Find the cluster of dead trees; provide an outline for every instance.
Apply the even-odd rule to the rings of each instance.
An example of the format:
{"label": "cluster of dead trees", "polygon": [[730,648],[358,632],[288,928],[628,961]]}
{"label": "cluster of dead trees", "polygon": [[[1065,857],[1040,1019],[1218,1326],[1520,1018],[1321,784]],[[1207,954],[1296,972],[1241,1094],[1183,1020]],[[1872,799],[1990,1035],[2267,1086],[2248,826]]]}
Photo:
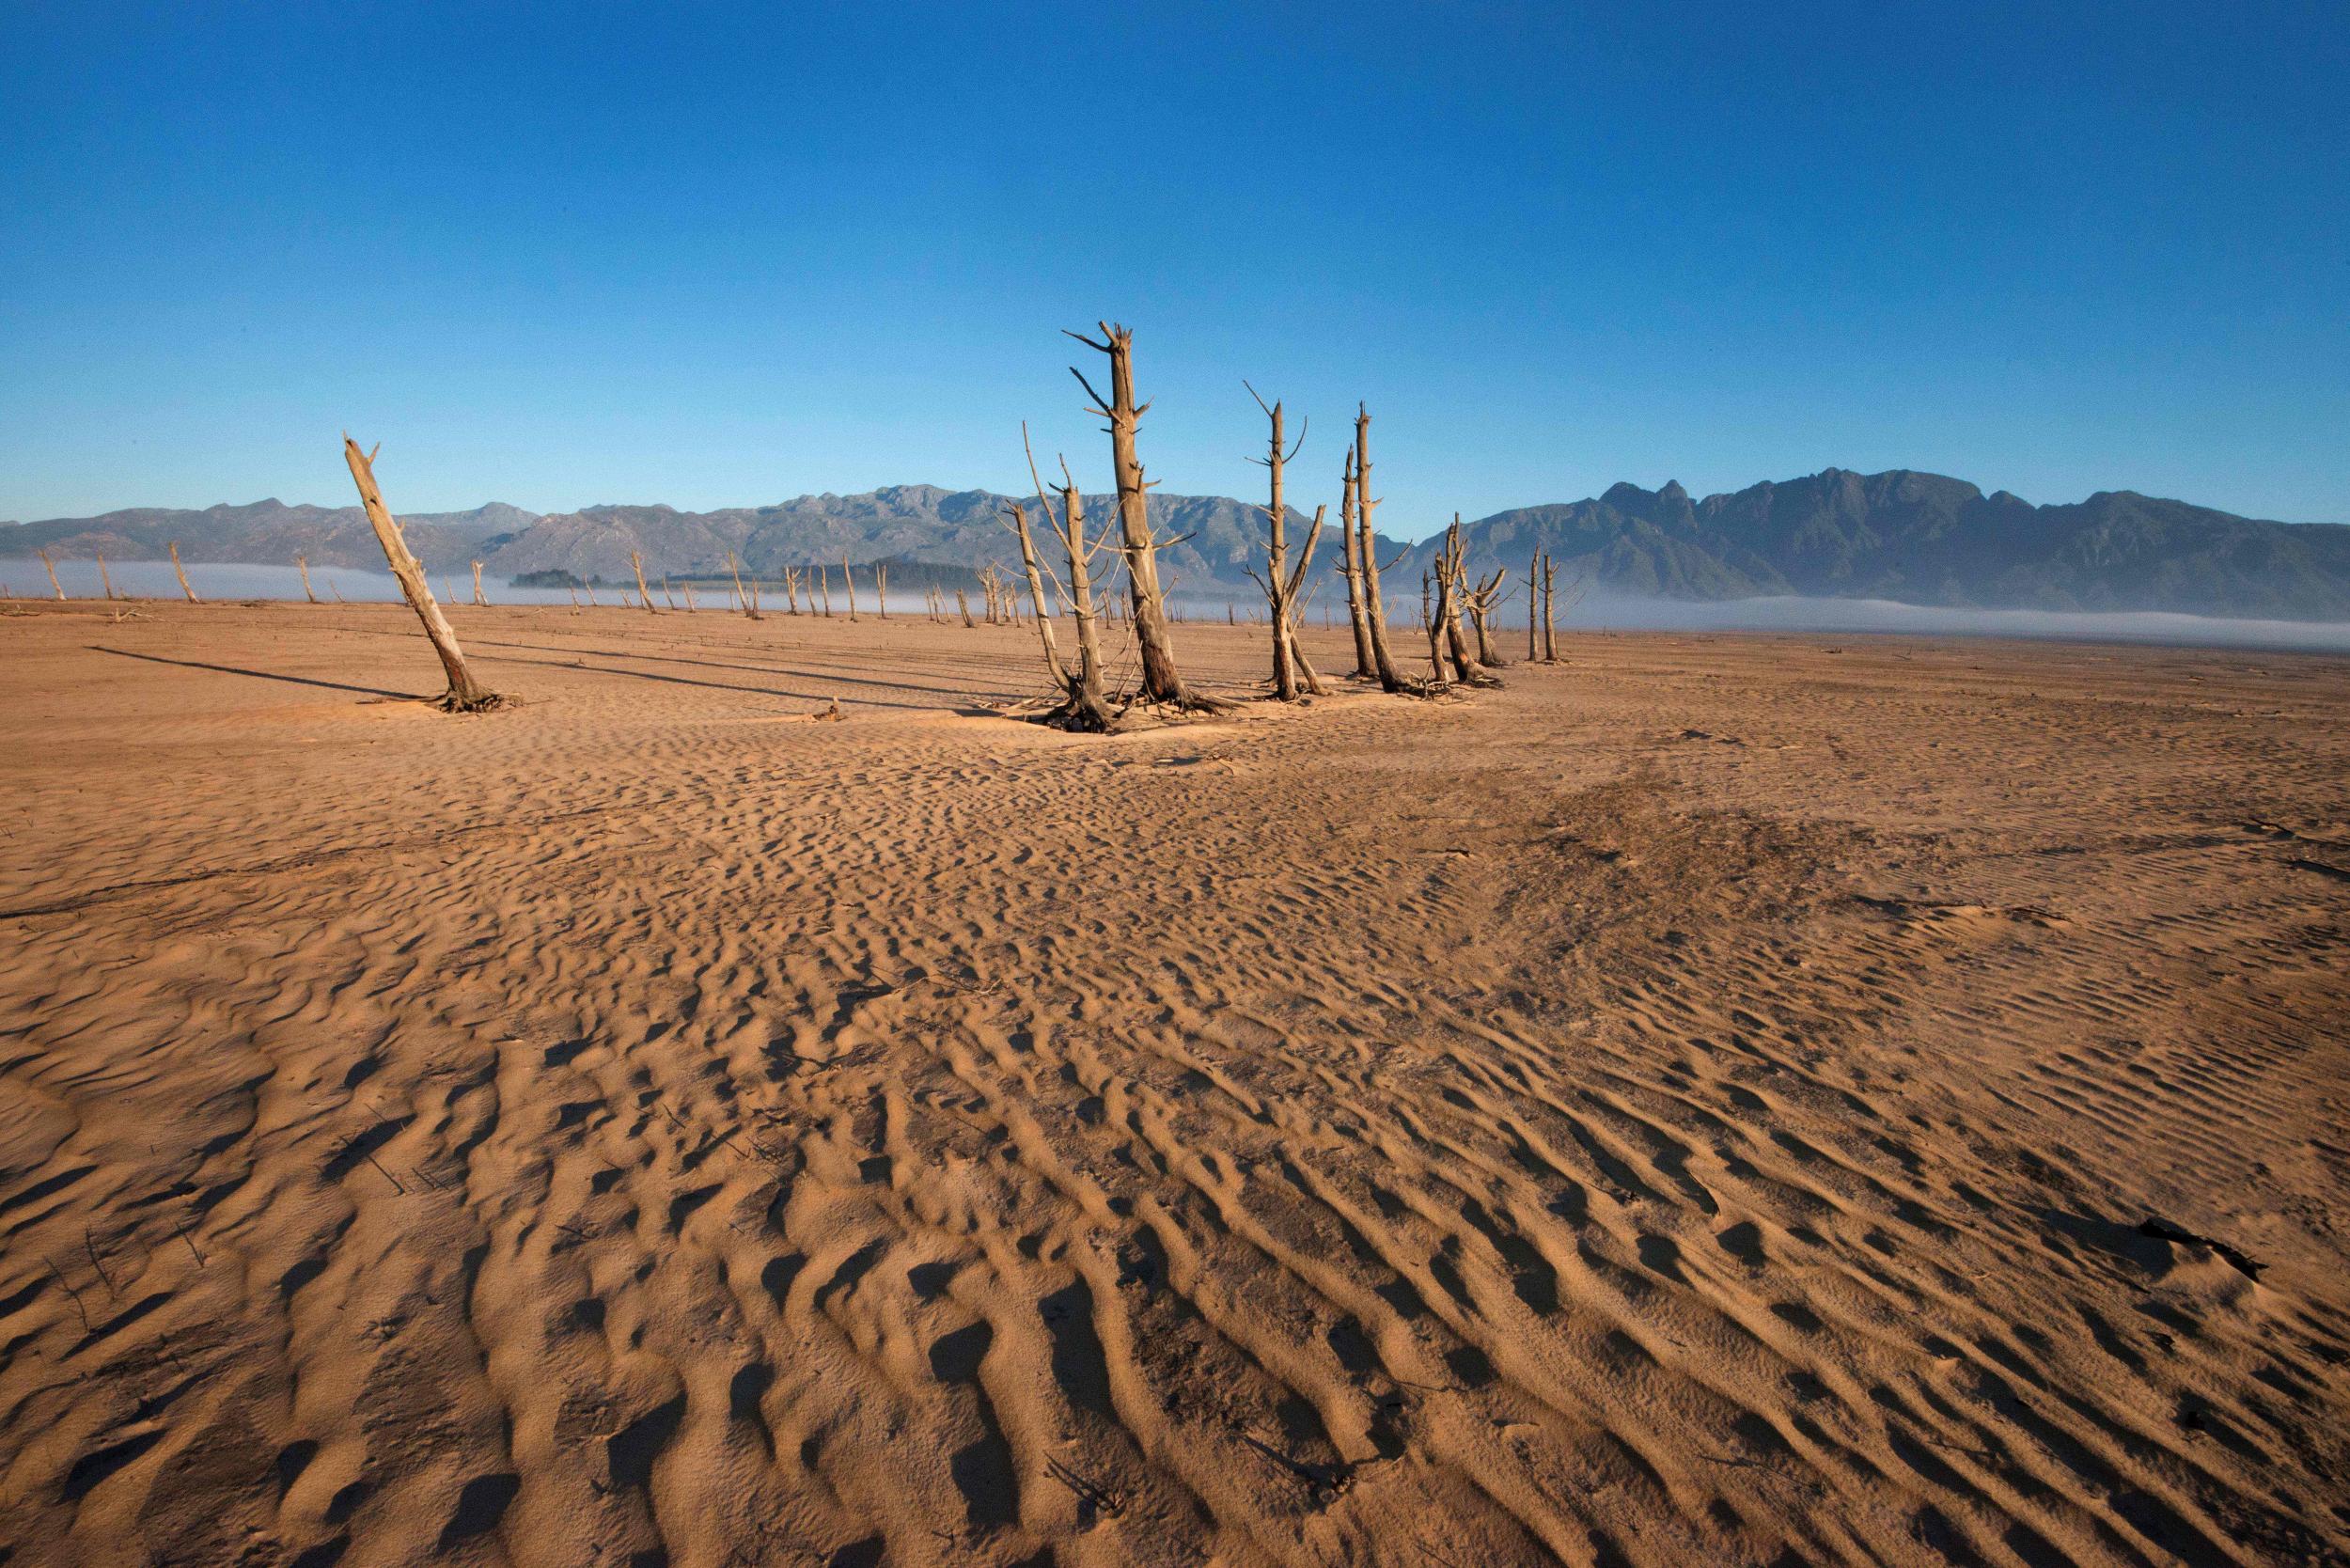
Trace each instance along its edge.
{"label": "cluster of dead trees", "polygon": [[[1156,557],[1168,542],[1153,534],[1147,517],[1148,480],[1137,454],[1137,424],[1150,405],[1135,400],[1132,331],[1102,321],[1099,337],[1067,334],[1107,357],[1109,391],[1105,398],[1079,368],[1071,368],[1110,436],[1119,512],[1116,528],[1089,539],[1081,496],[1061,459],[1061,483],[1048,491],[1029,452],[1029,467],[1042,514],[1068,569],[1064,576],[1040,558],[1025,504],[1008,509],[1034,603],[1042,604],[1048,582],[1056,603],[1076,627],[1079,645],[1073,659],[1061,651],[1049,616],[1036,617],[1046,665],[1058,696],[1042,716],[1073,729],[1101,729],[1116,717],[1100,663],[1102,610],[1095,602],[1096,565],[1107,555],[1124,569],[1125,604],[1139,667],[1136,699],[1174,709],[1203,710],[1227,705],[1189,685],[1181,675],[1168,630],[1174,619],[1167,606]],[[1498,613],[1510,595],[1507,567],[1473,581],[1467,575],[1458,516],[1422,586],[1422,622],[1430,638],[1427,674],[1407,670],[1391,645],[1382,578],[1397,562],[1378,560],[1369,412],[1360,405],[1342,463],[1340,527],[1341,568],[1355,653],[1355,678],[1398,695],[1431,696],[1458,687],[1498,684],[1493,672],[1506,663],[1495,640]],[[1303,542],[1292,553],[1286,477],[1306,438],[1302,420],[1295,443],[1287,438],[1285,407],[1243,384],[1269,423],[1265,457],[1253,460],[1268,470],[1263,567],[1246,569],[1265,598],[1272,696],[1292,702],[1330,689],[1307,656],[1300,633],[1312,591],[1310,569],[1326,523],[1326,506],[1317,508]],[[1551,616],[1553,576],[1545,559],[1528,585],[1529,604]],[[1555,632],[1538,655],[1555,658]]]}
{"label": "cluster of dead trees", "polygon": [[[1117,722],[1129,698],[1112,695],[1103,628],[1122,616],[1136,666],[1131,701],[1179,711],[1211,711],[1231,705],[1187,683],[1176,658],[1158,553],[1173,542],[1154,535],[1148,514],[1149,479],[1138,454],[1138,423],[1151,405],[1136,400],[1132,330],[1104,321],[1098,338],[1073,332],[1066,335],[1106,357],[1108,393],[1071,367],[1110,438],[1117,515],[1112,525],[1089,534],[1083,495],[1062,457],[1058,483],[1048,487],[1022,433],[1042,519],[1058,549],[1055,560],[1041,555],[1025,502],[1006,509],[1022,563],[1017,580],[992,562],[978,574],[986,624],[1019,626],[1023,587],[1056,696],[1039,716],[1070,729],[1100,730]],[[1369,411],[1359,404],[1341,470],[1340,567],[1356,658],[1352,677],[1391,694],[1423,696],[1499,683],[1493,672],[1506,664],[1495,638],[1499,611],[1512,594],[1507,566],[1470,578],[1458,513],[1422,580],[1420,623],[1428,643],[1428,672],[1409,671],[1391,644],[1382,579],[1397,562],[1378,560]],[[1292,702],[1330,689],[1307,656],[1300,635],[1327,509],[1318,505],[1303,542],[1292,553],[1285,483],[1307,432],[1288,441],[1284,407],[1243,384],[1269,423],[1265,457],[1254,460],[1268,470],[1263,569],[1247,568],[1265,599],[1272,697]],[[346,456],[368,516],[404,595],[420,619],[449,679],[443,707],[473,713],[500,700],[472,678],[423,572],[377,492],[370,459],[346,435]],[[1556,662],[1556,571],[1546,553],[1536,552],[1528,571],[1528,662]],[[789,614],[834,615],[829,568],[783,568],[781,597]],[[760,619],[760,585],[729,552],[726,561],[735,611]],[[874,614],[887,618],[886,563],[872,564]],[[631,552],[638,605],[657,614],[638,554]],[[846,559],[841,562],[847,617],[858,617],[856,576]],[[966,627],[978,625],[966,589],[955,588],[956,614]],[[925,608],[934,622],[948,619],[943,593],[927,588]],[[1055,626],[1056,613],[1072,622],[1075,647],[1064,651]],[[1104,602],[1104,585],[1120,577],[1124,591]],[[475,561],[474,603],[487,604]],[[663,599],[677,607],[666,578]]]}

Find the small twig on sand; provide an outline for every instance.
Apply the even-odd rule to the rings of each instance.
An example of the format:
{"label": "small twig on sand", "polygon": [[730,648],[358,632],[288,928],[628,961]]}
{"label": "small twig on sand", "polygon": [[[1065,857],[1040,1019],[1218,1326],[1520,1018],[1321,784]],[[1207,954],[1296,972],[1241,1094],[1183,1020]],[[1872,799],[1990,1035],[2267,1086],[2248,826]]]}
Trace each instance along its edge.
{"label": "small twig on sand", "polygon": [[116,1299],[118,1294],[95,1248],[93,1236],[89,1228],[86,1225],[85,1231],[86,1249],[95,1270],[106,1287],[110,1299]]}
{"label": "small twig on sand", "polygon": [[201,1269],[206,1263],[206,1259],[195,1241],[183,1220],[175,1220],[175,1227],[179,1235],[186,1244]]}
{"label": "small twig on sand", "polygon": [[89,1331],[91,1326],[85,1304],[75,1289],[54,1262],[44,1254],[44,1261],[53,1275],[72,1299],[86,1333]]}

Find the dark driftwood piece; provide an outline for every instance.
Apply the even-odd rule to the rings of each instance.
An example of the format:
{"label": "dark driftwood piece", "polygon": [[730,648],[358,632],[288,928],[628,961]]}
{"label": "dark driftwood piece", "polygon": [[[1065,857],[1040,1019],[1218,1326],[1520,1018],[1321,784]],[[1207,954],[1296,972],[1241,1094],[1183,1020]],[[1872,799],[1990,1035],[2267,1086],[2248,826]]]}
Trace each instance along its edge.
{"label": "dark driftwood piece", "polygon": [[451,713],[477,713],[498,705],[502,698],[474,681],[454,635],[434,598],[420,563],[405,544],[401,529],[384,504],[372,473],[371,461],[346,433],[345,455],[371,526],[410,606],[416,613],[445,669],[449,686],[436,705]]}

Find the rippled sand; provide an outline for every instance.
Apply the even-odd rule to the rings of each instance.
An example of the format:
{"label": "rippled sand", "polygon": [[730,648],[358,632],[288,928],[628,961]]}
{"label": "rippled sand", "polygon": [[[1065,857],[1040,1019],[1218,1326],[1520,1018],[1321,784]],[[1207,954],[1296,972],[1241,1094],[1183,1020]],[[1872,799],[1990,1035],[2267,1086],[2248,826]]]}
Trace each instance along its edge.
{"label": "rippled sand", "polygon": [[[403,611],[156,604],[123,622],[84,604],[0,620],[0,1561],[13,1564],[736,1564],[2293,1563],[2350,1554],[2350,665],[2339,659],[1985,643],[1653,635],[1571,638],[1571,660],[1462,703],[1356,696],[1104,741],[977,714],[1039,687],[1028,632],[889,622],[455,608],[451,618],[512,711],[452,720],[402,698],[439,682]],[[1182,627],[1186,668],[1229,688],[1259,673],[1251,633]]]}

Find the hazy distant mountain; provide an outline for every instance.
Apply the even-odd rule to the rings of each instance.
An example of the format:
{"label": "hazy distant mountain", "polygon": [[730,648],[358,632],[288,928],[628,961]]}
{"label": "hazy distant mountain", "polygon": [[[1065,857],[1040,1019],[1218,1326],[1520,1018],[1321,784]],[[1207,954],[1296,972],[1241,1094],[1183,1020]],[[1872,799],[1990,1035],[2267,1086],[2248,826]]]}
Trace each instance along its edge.
{"label": "hazy distant mountain", "polygon": [[[2040,506],[1941,476],[1901,470],[1868,476],[1835,470],[1695,500],[1676,482],[1653,492],[1621,483],[1594,500],[1511,510],[1465,525],[1473,562],[1522,571],[1532,549],[1549,549],[1564,572],[1621,593],[1704,601],[1782,594],[1897,599],[1919,604],[2064,609],[2158,609],[2287,619],[2350,619],[2350,525],[2263,522],[2128,492],[2102,492],[2078,504]],[[543,570],[623,581],[638,550],[649,576],[720,573],[729,551],[764,578],[790,565],[888,559],[968,567],[1017,561],[999,494],[916,485],[698,513],[660,506],[601,506],[546,516],[494,503],[473,511],[403,517],[412,545],[431,569],[459,569],[475,557],[499,576]],[[174,539],[187,560],[283,563],[305,552],[314,563],[381,568],[381,557],[360,511],[268,502],[195,511],[144,510],[0,527],[0,555],[26,555],[44,545],[60,557],[158,558]],[[1254,504],[1224,497],[1152,495],[1153,525],[1171,540],[1163,569],[1178,593],[1248,600],[1258,592],[1243,570],[1260,559],[1262,513]],[[1412,598],[1432,547],[1418,545],[1395,568],[1388,597]],[[1085,498],[1094,532],[1114,525],[1114,497]],[[1338,558],[1334,521],[1320,558],[1333,568]],[[1302,541],[1308,519],[1292,512],[1292,540]],[[1386,541],[1383,559],[1405,548]]]}
{"label": "hazy distant mountain", "polygon": [[[2350,617],[2350,525],[2264,522],[2128,492],[2102,492],[2080,503],[2036,507],[2004,491],[1987,496],[1968,482],[1904,469],[1868,476],[1831,468],[1817,475],[1695,500],[1676,482],[1653,492],[1621,483],[1594,501],[1512,510],[1465,525],[1472,565],[1509,564],[1521,577],[1532,549],[1550,549],[1562,569],[1616,592],[1708,600],[1786,594],[1891,599],[1922,604],[2101,610],[2153,609],[2283,619],[2335,619]],[[1421,544],[1400,570],[1416,581],[1434,546]]]}

